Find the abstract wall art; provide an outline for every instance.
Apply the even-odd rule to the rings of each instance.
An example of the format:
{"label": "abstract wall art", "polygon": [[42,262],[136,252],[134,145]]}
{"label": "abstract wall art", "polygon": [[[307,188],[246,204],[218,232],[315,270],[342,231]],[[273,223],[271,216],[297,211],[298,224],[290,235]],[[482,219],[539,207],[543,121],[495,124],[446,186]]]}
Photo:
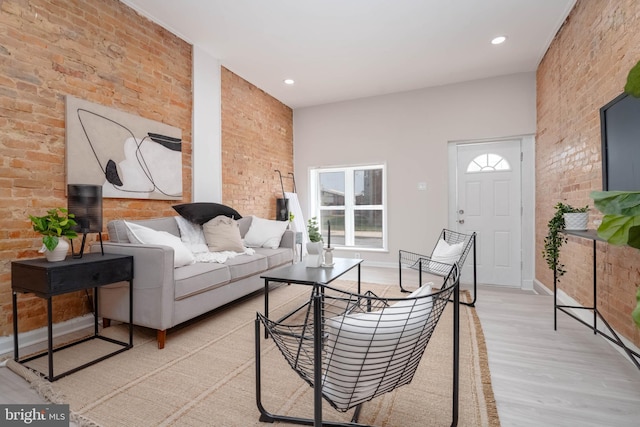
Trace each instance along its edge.
{"label": "abstract wall art", "polygon": [[84,184],[103,185],[102,197],[119,198],[180,200],[182,196],[182,151],[181,130],[175,127],[70,96],[66,96],[66,164],[67,184]]}

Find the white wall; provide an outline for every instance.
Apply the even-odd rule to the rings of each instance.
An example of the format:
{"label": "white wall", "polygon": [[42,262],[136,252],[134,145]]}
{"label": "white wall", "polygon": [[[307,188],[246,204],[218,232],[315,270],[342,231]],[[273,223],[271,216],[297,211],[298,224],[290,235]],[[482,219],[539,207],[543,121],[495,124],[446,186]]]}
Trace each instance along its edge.
{"label": "white wall", "polygon": [[220,202],[222,198],[221,136],[221,73],[220,62],[199,47],[194,45],[193,50],[193,110],[192,195],[192,202]]}
{"label": "white wall", "polygon": [[[430,251],[442,228],[447,226],[448,186],[447,145],[448,141],[496,138],[536,133],[535,76],[533,72],[512,75],[408,92],[298,109],[294,109],[294,160],[297,189],[305,219],[308,219],[308,172],[311,167],[354,164],[387,163],[388,224],[389,251],[385,253],[359,251],[365,260],[376,263],[397,263],[397,250]],[[417,191],[418,182],[427,182],[427,191]],[[353,253],[336,251],[336,256],[352,257]]]}

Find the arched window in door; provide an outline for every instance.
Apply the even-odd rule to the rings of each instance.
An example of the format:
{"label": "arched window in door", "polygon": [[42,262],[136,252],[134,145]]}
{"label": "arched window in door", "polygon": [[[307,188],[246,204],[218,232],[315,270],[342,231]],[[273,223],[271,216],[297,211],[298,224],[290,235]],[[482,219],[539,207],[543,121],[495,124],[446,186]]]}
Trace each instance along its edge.
{"label": "arched window in door", "polygon": [[503,171],[507,171],[512,170],[507,160],[501,156],[496,154],[487,153],[479,155],[475,158],[468,164],[466,172],[468,173],[487,172]]}

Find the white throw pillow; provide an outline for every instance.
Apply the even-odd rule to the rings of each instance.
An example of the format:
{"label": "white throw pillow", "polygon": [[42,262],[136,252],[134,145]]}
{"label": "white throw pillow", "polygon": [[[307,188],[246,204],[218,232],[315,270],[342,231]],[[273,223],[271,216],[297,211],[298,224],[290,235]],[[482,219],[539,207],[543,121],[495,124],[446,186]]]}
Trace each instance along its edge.
{"label": "white throw pillow", "polygon": [[449,245],[444,239],[440,239],[437,244],[431,256],[431,260],[447,264],[452,264],[456,263],[459,259],[464,249],[464,241],[454,244]]}
{"label": "white throw pillow", "polygon": [[179,267],[195,263],[195,259],[192,253],[183,243],[180,238],[164,231],[159,231],[132,223],[125,221],[127,232],[130,242],[141,244],[152,244],[168,246],[173,248],[174,252],[174,267]]}
{"label": "white throw pillow", "polygon": [[370,399],[377,391],[388,373],[408,362],[412,352],[401,350],[413,347],[421,337],[429,320],[434,300],[426,295],[432,294],[432,283],[428,283],[416,290],[405,299],[376,312],[353,314],[331,318],[326,321],[327,331],[327,351],[323,392],[328,397],[341,409],[346,409],[356,402],[363,402]]}
{"label": "white throw pillow", "polygon": [[288,221],[283,221],[269,220],[253,216],[250,227],[244,238],[245,247],[262,247],[275,249],[279,247],[281,239],[288,225]]}

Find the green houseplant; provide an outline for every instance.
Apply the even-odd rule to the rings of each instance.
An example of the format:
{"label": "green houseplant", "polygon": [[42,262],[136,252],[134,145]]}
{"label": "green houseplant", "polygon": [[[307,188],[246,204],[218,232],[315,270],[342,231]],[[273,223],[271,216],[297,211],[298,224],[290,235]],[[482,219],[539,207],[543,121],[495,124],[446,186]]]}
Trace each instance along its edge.
{"label": "green houseplant", "polygon": [[318,227],[317,217],[313,217],[308,220],[307,230],[310,242],[322,242],[322,237],[319,231],[319,225]]}
{"label": "green houseplant", "polygon": [[320,267],[323,261],[323,257],[322,253],[323,249],[322,237],[320,233],[318,224],[317,217],[313,217],[308,220],[307,227],[309,242],[307,242],[306,246],[308,254],[306,261],[307,267]]}
{"label": "green houseplant", "polygon": [[554,277],[558,279],[565,273],[564,266],[559,260],[559,252],[561,247],[567,240],[566,236],[561,233],[565,228],[565,224],[564,213],[570,213],[587,212],[588,206],[581,208],[576,208],[560,202],[554,206],[555,210],[555,215],[548,221],[548,233],[544,240],[544,249],[542,254],[549,267],[554,273]]}
{"label": "green houseplant", "polygon": [[33,228],[33,230],[43,235],[43,243],[47,250],[52,251],[58,246],[61,237],[72,238],[77,237],[77,233],[73,230],[76,225],[75,214],[69,214],[67,209],[63,208],[54,208],[47,211],[47,215],[41,216],[37,216],[29,215]]}
{"label": "green houseplant", "polygon": [[[627,245],[640,250],[640,192],[614,191],[594,191],[590,195],[593,200],[596,208],[604,214],[602,221],[597,231],[599,237],[614,245]],[[629,71],[623,92],[640,99],[640,60]],[[640,328],[640,286],[636,293],[636,307],[631,314],[636,325]]]}

